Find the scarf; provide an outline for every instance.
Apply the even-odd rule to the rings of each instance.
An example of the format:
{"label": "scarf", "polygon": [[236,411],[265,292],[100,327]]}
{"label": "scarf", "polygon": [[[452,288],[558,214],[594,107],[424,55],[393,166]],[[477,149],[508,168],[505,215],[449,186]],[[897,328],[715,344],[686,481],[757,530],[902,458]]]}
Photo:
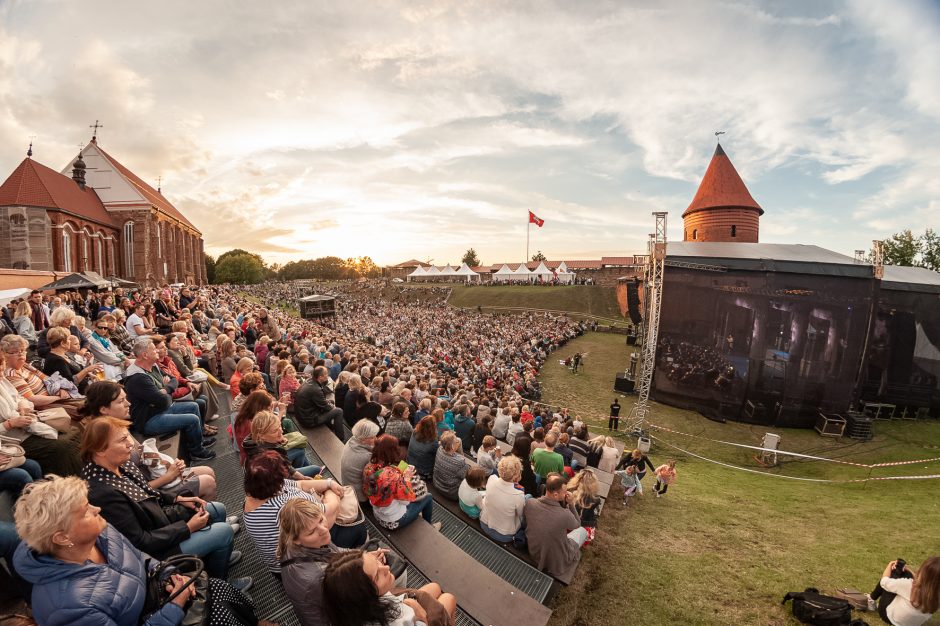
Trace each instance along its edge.
{"label": "scarf", "polygon": [[111,487],[131,498],[135,502],[140,502],[149,498],[159,498],[160,494],[149,486],[145,477],[139,468],[129,460],[120,466],[121,475],[116,474],[107,469],[92,462],[86,463],[81,472],[81,478],[89,482],[97,482]]}
{"label": "scarf", "polygon": [[110,351],[110,341],[107,339],[101,336],[96,332],[92,332],[92,337],[98,341],[105,349]]}

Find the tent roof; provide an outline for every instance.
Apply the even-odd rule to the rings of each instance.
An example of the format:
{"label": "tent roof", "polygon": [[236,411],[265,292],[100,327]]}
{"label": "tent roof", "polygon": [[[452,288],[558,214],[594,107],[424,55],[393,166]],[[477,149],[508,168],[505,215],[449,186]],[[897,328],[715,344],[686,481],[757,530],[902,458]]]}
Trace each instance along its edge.
{"label": "tent roof", "polygon": [[523,275],[528,276],[532,274],[527,268],[525,264],[520,264],[516,269],[511,272],[514,275]]}
{"label": "tent roof", "polygon": [[725,242],[669,242],[667,246],[667,260],[680,260],[685,262],[718,265],[737,270],[762,271],[840,276],[859,278],[871,278],[873,274],[871,265],[856,262],[854,258],[815,245]]}
{"label": "tent roof", "polygon": [[14,289],[0,290],[0,305],[5,305],[17,298],[19,298],[30,293],[32,289],[26,288],[16,288]]}
{"label": "tent roof", "polygon": [[428,274],[424,267],[419,265],[408,275],[409,277],[418,276],[424,276]]}
{"label": "tent roof", "polygon": [[426,275],[441,275],[442,273],[441,269],[436,266],[431,266],[425,271]]}
{"label": "tent roof", "polygon": [[503,264],[495,273],[495,274],[500,275],[507,275],[512,273],[512,271],[507,264]]}
{"label": "tent roof", "polygon": [[553,272],[547,268],[544,262],[540,262],[538,266],[530,273],[540,275],[553,275]]}
{"label": "tent roof", "polygon": [[332,301],[336,299],[332,296],[314,294],[298,299],[298,302],[311,302]]}
{"label": "tent roof", "polygon": [[40,287],[40,290],[58,290],[88,288],[96,288],[109,286],[109,283],[96,274],[97,278],[93,278],[80,273],[74,273]]}
{"label": "tent roof", "polygon": [[441,269],[441,275],[450,276],[455,274],[457,270],[453,267],[451,265],[447,264],[446,266]]}
{"label": "tent roof", "polygon": [[465,262],[461,267],[456,270],[456,275],[467,276],[478,276],[479,274],[471,269],[469,267]]}
{"label": "tent roof", "polygon": [[881,285],[882,289],[896,291],[907,291],[933,293],[940,293],[940,273],[922,267],[886,266],[884,268],[884,276]]}

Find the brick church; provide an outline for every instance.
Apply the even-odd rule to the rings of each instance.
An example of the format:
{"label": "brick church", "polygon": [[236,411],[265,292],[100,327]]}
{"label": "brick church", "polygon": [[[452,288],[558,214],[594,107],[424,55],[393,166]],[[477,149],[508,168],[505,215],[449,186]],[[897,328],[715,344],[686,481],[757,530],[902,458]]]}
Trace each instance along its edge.
{"label": "brick church", "polygon": [[202,233],[163,195],[101,148],[95,135],[74,161],[58,172],[32,159],[32,149],[0,187],[0,268],[53,271],[63,273],[93,271],[104,277],[118,276],[146,287],[178,282],[206,284]]}

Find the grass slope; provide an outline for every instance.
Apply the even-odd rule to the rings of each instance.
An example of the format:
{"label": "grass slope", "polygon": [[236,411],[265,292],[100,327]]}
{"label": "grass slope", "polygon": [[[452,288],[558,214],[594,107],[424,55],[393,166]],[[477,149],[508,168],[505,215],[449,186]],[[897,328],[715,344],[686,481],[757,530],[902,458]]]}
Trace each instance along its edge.
{"label": "grass slope", "polygon": [[[555,598],[552,626],[577,626],[621,624],[764,625],[798,624],[779,603],[784,593],[815,585],[826,593],[847,585],[869,592],[888,560],[901,556],[916,566],[927,557],[939,553],[940,503],[937,480],[875,482],[866,484],[813,483],[747,473],[698,460],[654,442],[650,457],[656,465],[673,456],[679,460],[677,482],[663,499],[653,498],[651,475],[644,480],[648,494],[623,508],[615,484],[601,518],[595,543],[584,551],[577,579]],[[820,437],[812,430],[771,428],[732,423],[718,424],[691,412],[654,404],[651,422],[696,435],[756,445],[768,430],[782,435],[781,449],[861,462],[940,457],[940,423],[877,422],[874,441],[862,443]],[[595,434],[605,432],[615,372],[624,368],[629,356],[622,336],[597,333],[587,335],[565,346],[542,370],[545,401],[570,407],[589,421]],[[677,435],[662,434],[662,439],[700,455],[757,470],[751,452]],[[865,477],[869,471],[820,462],[790,461],[771,473],[793,476],[841,480]],[[939,463],[872,472],[874,476],[940,473]],[[587,352],[585,373],[576,375],[556,363],[577,351]],[[635,396],[621,397],[622,415],[628,415]],[[858,615],[871,624],[881,623],[876,614]]]}
{"label": "grass slope", "polygon": [[463,307],[524,307],[542,309],[561,310],[598,316],[618,321],[623,321],[616,299],[614,288],[592,285],[548,286],[536,286],[460,286],[454,287],[449,303],[454,306]]}

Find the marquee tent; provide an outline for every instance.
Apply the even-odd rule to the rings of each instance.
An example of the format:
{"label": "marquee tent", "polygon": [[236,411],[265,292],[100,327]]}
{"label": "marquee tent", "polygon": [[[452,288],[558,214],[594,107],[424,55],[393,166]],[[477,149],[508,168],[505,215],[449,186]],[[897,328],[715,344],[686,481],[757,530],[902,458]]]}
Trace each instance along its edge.
{"label": "marquee tent", "polygon": [[449,277],[456,276],[457,270],[448,264],[441,270],[440,275],[445,277]]}
{"label": "marquee tent", "polygon": [[533,280],[533,275],[527,268],[525,264],[520,264],[516,270],[511,271],[511,280],[517,281],[524,280],[530,282]]}
{"label": "marquee tent", "polygon": [[554,277],[554,273],[550,270],[547,267],[543,261],[531,272],[533,281],[540,282],[551,282]]}
{"label": "marquee tent", "polygon": [[412,273],[408,274],[406,278],[410,281],[413,279],[419,279],[427,276],[427,272],[424,267],[419,265]]}
{"label": "marquee tent", "polygon": [[465,262],[454,272],[457,277],[465,278],[468,283],[475,279],[478,283],[480,280],[480,274],[479,274],[471,269],[469,267]]}
{"label": "marquee tent", "polygon": [[430,278],[431,277],[439,277],[443,275],[441,269],[435,266],[430,266],[426,272],[426,276]]}
{"label": "marquee tent", "polygon": [[557,268],[556,271],[558,282],[561,284],[569,284],[573,282],[576,276],[576,274],[568,269],[564,261],[562,261]]}
{"label": "marquee tent", "polygon": [[493,282],[508,282],[512,277],[512,271],[508,265],[504,264],[493,274],[492,278]]}

